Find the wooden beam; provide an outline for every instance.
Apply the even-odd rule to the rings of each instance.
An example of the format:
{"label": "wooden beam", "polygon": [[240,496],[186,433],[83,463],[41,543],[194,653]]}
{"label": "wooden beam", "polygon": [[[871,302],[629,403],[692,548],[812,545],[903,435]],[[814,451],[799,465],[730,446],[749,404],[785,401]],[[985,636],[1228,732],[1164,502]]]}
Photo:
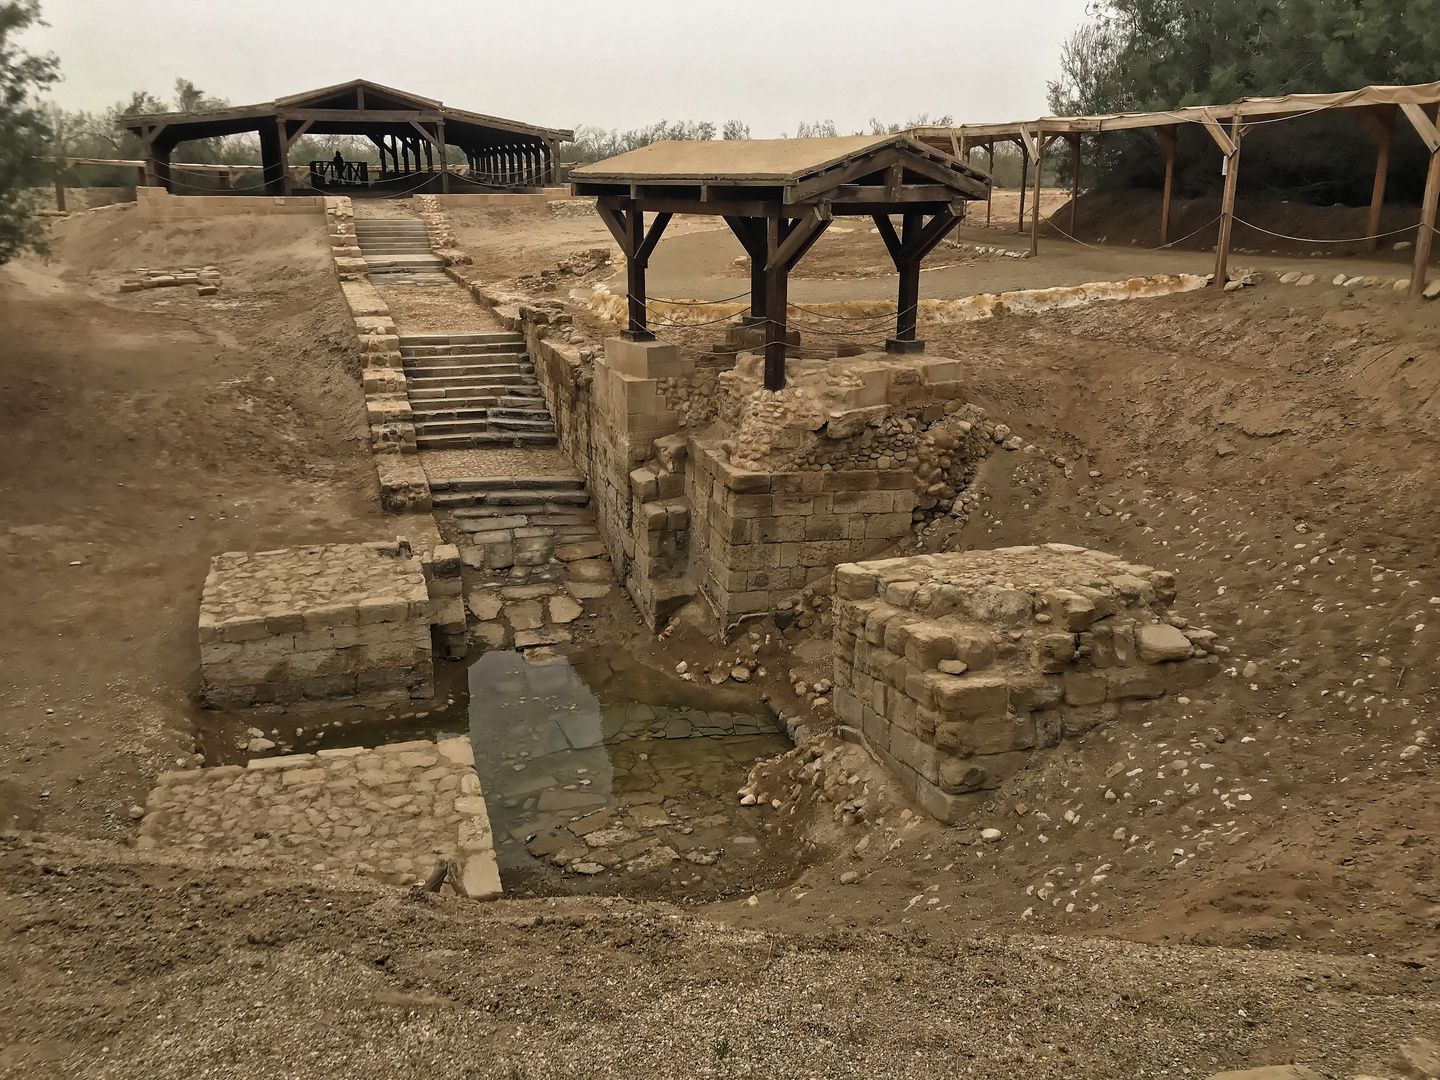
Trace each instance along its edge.
{"label": "wooden beam", "polygon": [[1021,166],[1019,207],[1016,233],[1023,232],[1026,194],[1028,183],[1028,170],[1029,154],[1027,141],[1017,141],[1021,151]]}
{"label": "wooden beam", "polygon": [[1072,173],[1072,195],[1070,207],[1070,233],[1073,238],[1077,231],[1078,198],[1081,166],[1081,137],[1079,133],[1073,133],[1066,137],[1071,149],[1073,162]]}
{"label": "wooden beam", "polygon": [[1436,125],[1420,106],[1408,103],[1399,106],[1426,145],[1432,155],[1440,150],[1440,131],[1437,131]]}
{"label": "wooden beam", "polygon": [[1377,251],[1381,218],[1388,175],[1389,162],[1397,111],[1396,106],[1379,106],[1357,110],[1357,116],[1377,146],[1377,161],[1372,187],[1372,196],[1367,223],[1366,252],[1372,254]]}
{"label": "wooden beam", "polygon": [[[911,184],[902,186],[897,192],[891,193],[875,185],[846,185],[826,193],[826,200],[836,205],[856,203],[896,202],[901,203],[950,203],[957,196],[954,189],[942,184],[924,185]],[[790,207],[810,205],[791,203]]]}
{"label": "wooden beam", "polygon": [[[1228,257],[1233,224],[1234,210],[1238,185],[1238,170],[1242,132],[1240,119],[1237,115],[1232,121],[1229,135],[1224,142],[1232,148],[1224,157],[1226,172],[1219,233],[1216,246],[1216,261],[1213,282],[1217,288],[1223,290],[1227,283]],[[1213,137],[1217,132],[1211,131]]]}
{"label": "wooden beam", "polygon": [[[1222,152],[1227,158],[1235,154],[1237,150],[1236,144],[1223,130],[1214,116],[1209,110],[1205,108],[1202,112],[1202,122]],[[1238,118],[1232,121],[1232,134],[1238,131]]]}
{"label": "wooden beam", "polygon": [[438,147],[439,143],[434,135],[423,127],[418,121],[411,120],[408,125],[417,132],[429,143]]}
{"label": "wooden beam", "polygon": [[[314,122],[306,120],[301,123],[294,134],[286,136],[285,149],[287,153],[298,141],[302,137],[309,131]],[[284,130],[288,131],[288,124]]]}
{"label": "wooden beam", "polygon": [[324,123],[340,122],[360,124],[371,123],[382,123],[407,124],[414,121],[435,123],[443,117],[438,111],[396,110],[301,109],[279,111],[278,118],[285,120],[308,120]]}
{"label": "wooden beam", "polygon": [[628,324],[621,336],[633,341],[653,340],[654,335],[648,330],[648,314],[646,306],[646,285],[645,278],[646,262],[643,251],[645,241],[644,212],[633,206],[625,214],[625,230],[628,251],[635,253],[627,259],[627,276]]}
{"label": "wooden beam", "polygon": [[278,133],[281,194],[288,197],[291,193],[292,187],[292,179],[289,172],[288,163],[287,120],[283,117],[277,117],[277,123]]}
{"label": "wooden beam", "polygon": [[724,219],[745,250],[751,261],[750,275],[751,281],[751,319],[762,319],[766,313],[765,296],[766,289],[765,266],[767,257],[766,242],[766,224],[764,219],[728,216]]}
{"label": "wooden beam", "polygon": [[903,150],[900,154],[900,167],[943,185],[953,190],[959,188],[964,194],[979,198],[984,192],[985,185],[978,180],[947,165],[921,156],[913,151]]}
{"label": "wooden beam", "polygon": [[889,169],[899,157],[898,150],[892,147],[877,154],[835,167],[803,181],[785,190],[784,201],[788,203],[801,202],[872,174]]}
{"label": "wooden beam", "polygon": [[960,217],[948,208],[933,216],[923,229],[919,229],[907,243],[904,252],[905,257],[921,260],[941,242],[945,236],[959,223]]}
{"label": "wooden beam", "polygon": [[636,253],[636,258],[648,263],[648,259],[653,252],[672,216],[670,213],[659,213],[655,218],[639,247]]}
{"label": "wooden beam", "polygon": [[781,263],[787,271],[794,266],[825,230],[832,220],[817,209],[810,212],[791,229],[783,242],[772,251],[767,250],[767,270],[771,265],[771,259]]}
{"label": "wooden beam", "polygon": [[1175,153],[1178,134],[1178,125],[1157,126],[1156,133],[1164,151],[1166,162],[1165,179],[1163,193],[1160,238],[1161,247],[1167,245],[1173,188]]}
{"label": "wooden beam", "polygon": [[604,200],[597,200],[596,211],[613,236],[628,261],[631,257],[632,253],[629,247],[630,238],[626,230],[625,216],[624,212],[609,204]]}
{"label": "wooden beam", "polygon": [[879,233],[893,261],[898,265],[903,255],[903,245],[901,240],[896,234],[892,223],[888,215],[882,214],[877,214],[872,217]]}

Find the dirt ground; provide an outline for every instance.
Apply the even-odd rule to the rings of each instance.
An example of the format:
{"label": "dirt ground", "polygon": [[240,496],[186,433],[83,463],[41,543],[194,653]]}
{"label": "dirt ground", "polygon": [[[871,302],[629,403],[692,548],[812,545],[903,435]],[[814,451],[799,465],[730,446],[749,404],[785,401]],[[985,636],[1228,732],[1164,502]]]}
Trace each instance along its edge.
{"label": "dirt ground", "polygon": [[[0,782],[7,827],[46,834],[0,844],[0,972],[27,992],[0,999],[0,1076],[753,1076],[1204,1077],[1219,1070],[1298,1060],[1330,1079],[1420,1076],[1396,1054],[1404,1041],[1439,1034],[1440,816],[1433,795],[1440,629],[1436,432],[1440,416],[1440,311],[1388,291],[1278,284],[992,320],[932,333],[927,352],[962,362],[973,400],[1033,443],[1073,461],[1071,477],[1038,454],[996,452],[982,467],[982,511],[923,539],[928,550],[1054,541],[1083,544],[1178,572],[1181,615],[1217,631],[1231,650],[1217,679],[1037,757],[959,829],[915,815],[875,769],[859,764],[889,806],[870,821],[842,825],[790,795],[798,756],[761,771],[765,795],[783,800],[765,826],[797,842],[795,879],[733,903],[683,906],[590,898],[418,903],[352,878],[295,879],[264,865],[209,865],[133,852],[125,809],[172,759],[191,750],[194,609],[208,556],[220,550],[395,533],[375,506],[351,348],[317,224],[281,219],[147,227],[118,210],[56,225],[56,260],[0,269],[0,327],[5,328],[4,593],[17,613],[0,640]],[[454,214],[462,245],[502,284],[609,241],[597,220],[526,211]],[[1205,255],[1051,246],[1036,261],[977,256],[953,278],[973,291],[1188,268]],[[823,678],[829,657],[823,605],[810,627],[753,626],[770,702],[825,729],[830,718],[793,694],[788,675]],[[617,618],[606,631],[661,679],[749,648],[691,617],[660,641]],[[682,221],[657,250],[651,281],[728,283],[715,231]],[[221,307],[172,290],[116,296],[120,269],[201,260],[222,266]],[[836,236],[825,287],[890,295],[859,230]],[[1292,256],[1253,260],[1268,271],[1312,262]],[[1366,260],[1313,260],[1361,275]],[[978,843],[980,827],[1001,829],[999,844]]]}

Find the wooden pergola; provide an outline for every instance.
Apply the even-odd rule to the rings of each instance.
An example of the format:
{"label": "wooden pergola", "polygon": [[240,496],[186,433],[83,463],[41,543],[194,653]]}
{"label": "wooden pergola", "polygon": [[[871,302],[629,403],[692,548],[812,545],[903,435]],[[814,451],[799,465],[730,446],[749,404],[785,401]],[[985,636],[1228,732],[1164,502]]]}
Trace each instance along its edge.
{"label": "wooden pergola", "polygon": [[[391,184],[405,189],[450,192],[453,183],[471,190],[545,186],[556,182],[559,143],[573,139],[573,131],[539,127],[448,107],[442,103],[361,79],[260,104],[197,112],[142,115],[127,118],[125,127],[140,137],[145,147],[146,184],[172,190],[171,157],[176,146],[184,142],[255,131],[260,140],[264,188],[267,194],[290,195],[296,184],[290,170],[289,153],[305,134],[366,136],[379,150],[381,183],[420,177],[422,183]],[[463,179],[450,168],[450,148],[458,149],[470,168]]]}
{"label": "wooden pergola", "polygon": [[[895,335],[885,346],[892,352],[923,352],[916,330],[921,261],[964,216],[965,202],[987,198],[990,178],[981,170],[902,134],[806,139],[659,142],[571,172],[571,193],[597,197],[597,209],[627,258],[628,324],[622,334],[633,340],[651,340],[646,307],[645,270],[650,256],[673,214],[721,215],[751,258],[750,322],[765,326],[765,386],[774,391],[784,387],[788,274],[838,216],[872,217],[900,275]],[[890,216],[901,216],[898,233]],[[645,213],[656,215],[647,230]]]}
{"label": "wooden pergola", "polygon": [[[995,144],[1016,143],[1022,152],[1022,178],[1030,160],[1035,162],[1030,234],[1031,254],[1037,254],[1042,154],[1052,143],[1063,139],[1072,147],[1073,165],[1070,231],[1074,233],[1082,135],[1135,129],[1154,131],[1166,158],[1160,234],[1161,245],[1168,244],[1176,142],[1181,124],[1201,124],[1224,156],[1225,181],[1216,258],[1215,282],[1225,282],[1234,215],[1242,139],[1255,125],[1329,111],[1353,111],[1378,146],[1366,240],[1367,252],[1375,252],[1397,114],[1405,116],[1430,153],[1409,294],[1418,298],[1424,291],[1440,196],[1440,128],[1436,125],[1440,102],[1440,82],[1405,86],[1372,86],[1348,92],[1244,99],[1225,105],[1188,107],[1164,112],[1132,112],[1091,116],[1045,117],[1029,122],[919,127],[908,133],[917,139],[966,160],[973,149],[986,147],[993,166]],[[1023,229],[1025,191],[1022,183],[1020,216]]]}

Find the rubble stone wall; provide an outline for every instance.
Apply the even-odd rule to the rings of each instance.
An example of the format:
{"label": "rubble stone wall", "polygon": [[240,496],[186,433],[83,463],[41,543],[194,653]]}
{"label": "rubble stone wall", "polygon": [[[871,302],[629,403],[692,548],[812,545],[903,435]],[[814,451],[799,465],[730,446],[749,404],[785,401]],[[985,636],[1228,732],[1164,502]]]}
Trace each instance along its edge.
{"label": "rubble stone wall", "polygon": [[408,544],[392,541],[355,544],[337,544],[251,553],[231,552],[213,557],[202,595],[199,624],[203,704],[230,709],[269,705],[291,705],[305,700],[373,704],[434,697],[430,595],[420,561],[411,556]]}
{"label": "rubble stone wall", "polygon": [[959,819],[1026,761],[1034,748],[1057,746],[1062,738],[1082,735],[1136,703],[1193,688],[1214,675],[1223,648],[1212,631],[1195,628],[1170,608],[1176,597],[1173,574],[1063,543],[846,564],[836,568],[834,611],[835,676],[834,706],[838,716],[858,728],[927,811],[947,822]]}
{"label": "rubble stone wall", "polygon": [[317,215],[325,213],[326,197],[318,195],[308,196],[173,195],[159,187],[138,186],[135,190],[139,212],[142,217],[163,220],[245,215],[289,215],[294,214]]}

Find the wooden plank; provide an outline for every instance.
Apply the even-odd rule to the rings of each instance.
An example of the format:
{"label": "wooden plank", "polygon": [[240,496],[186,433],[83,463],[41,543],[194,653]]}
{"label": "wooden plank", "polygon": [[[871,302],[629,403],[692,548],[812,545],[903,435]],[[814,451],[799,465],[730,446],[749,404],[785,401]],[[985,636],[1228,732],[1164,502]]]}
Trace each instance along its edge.
{"label": "wooden plank", "polygon": [[1026,141],[1018,141],[1021,151],[1021,167],[1019,208],[1017,226],[1017,233],[1023,232],[1025,209],[1025,203],[1028,181],[1028,171],[1029,153]]}
{"label": "wooden plank", "polygon": [[283,118],[277,118],[279,153],[280,185],[282,195],[288,196],[292,193],[293,180],[289,173],[287,133],[287,120]]}
{"label": "wooden plank", "polygon": [[1377,161],[1372,187],[1372,196],[1367,223],[1366,252],[1372,254],[1378,249],[1378,236],[1387,182],[1391,147],[1397,111],[1394,106],[1378,106],[1373,108],[1357,110],[1357,116],[1377,145]]}
{"label": "wooden plank", "polygon": [[1035,174],[1030,236],[1030,256],[1038,256],[1038,227],[1041,197],[1041,189],[1043,173],[1043,153],[1051,140],[1047,138],[1040,138],[1034,143],[1035,153]]}
{"label": "wooden plank", "polygon": [[1421,217],[1415,244],[1415,255],[1409,291],[1409,297],[1420,300],[1424,292],[1429,258],[1435,231],[1437,216],[1437,203],[1440,199],[1440,150],[1435,150],[1431,153],[1422,205]]}
{"label": "wooden plank", "polygon": [[625,232],[627,239],[627,249],[635,254],[627,259],[627,287],[628,325],[622,336],[630,340],[653,340],[653,335],[648,328],[648,313],[646,303],[646,261],[641,253],[645,239],[644,212],[632,206],[625,215]]}
{"label": "wooden plank", "polygon": [[947,209],[934,215],[924,227],[916,230],[905,245],[903,253],[905,258],[923,259],[959,222],[959,218],[951,209]]}
{"label": "wooden plank", "polygon": [[977,199],[985,195],[988,185],[981,181],[943,163],[930,160],[910,151],[900,151],[900,163],[903,168],[937,182],[953,190],[957,190]]}
{"label": "wooden plank", "polygon": [[[884,202],[907,203],[923,202],[930,203],[949,203],[955,199],[956,191],[952,188],[941,184],[927,185],[908,184],[901,187],[896,193],[892,194],[875,185],[846,185],[828,193],[826,200],[835,205]],[[789,204],[793,209],[797,204]]]}
{"label": "wooden plank", "polygon": [[1226,173],[1219,234],[1216,247],[1216,260],[1213,283],[1217,289],[1223,289],[1227,282],[1228,258],[1238,182],[1238,170],[1240,155],[1240,141],[1243,134],[1238,116],[1232,120],[1230,133],[1226,141],[1233,148],[1226,156]]}
{"label": "wooden plank", "polygon": [[441,167],[441,190],[443,194],[448,194],[450,190],[450,178],[447,147],[445,136],[445,123],[443,119],[436,123],[436,142],[439,152]]}
{"label": "wooden plank", "polygon": [[1028,151],[1031,158],[1038,158],[1039,152],[1036,143],[1035,137],[1031,132],[1028,126],[1021,124],[1018,129],[1018,136],[1021,141],[1022,148]]}
{"label": "wooden plank", "polygon": [[1405,115],[1425,143],[1429,151],[1433,154],[1440,150],[1440,131],[1437,131],[1436,125],[1420,106],[1408,103],[1400,106]]}
{"label": "wooden plank", "polygon": [[1176,146],[1178,134],[1178,125],[1170,125],[1156,128],[1156,134],[1162,146],[1166,160],[1165,182],[1163,191],[1160,242],[1162,246],[1168,244],[1168,236],[1172,197]]}

